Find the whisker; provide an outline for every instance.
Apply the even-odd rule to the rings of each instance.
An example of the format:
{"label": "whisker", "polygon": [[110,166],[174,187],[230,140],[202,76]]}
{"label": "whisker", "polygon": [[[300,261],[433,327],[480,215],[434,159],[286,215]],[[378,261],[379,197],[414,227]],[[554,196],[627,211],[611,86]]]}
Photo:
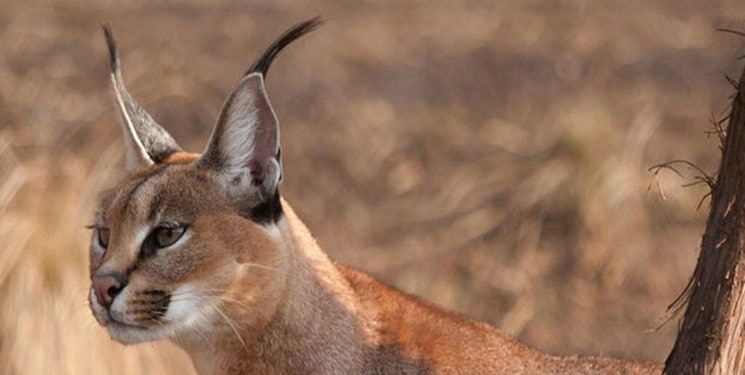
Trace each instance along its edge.
{"label": "whisker", "polygon": [[[208,339],[207,334],[206,334],[200,329],[200,325],[198,325],[194,327],[195,331],[207,342],[208,342],[210,346],[214,351],[215,347],[213,341]],[[206,321],[206,308],[201,308],[202,312],[198,315],[202,321]]]}
{"label": "whisker", "polygon": [[263,265],[258,263],[250,262],[246,263],[241,263],[249,267],[253,267],[272,271],[276,272],[285,276],[288,276],[288,273],[285,272],[270,266]]}
{"label": "whisker", "polygon": [[219,305],[215,305],[214,308],[225,320],[232,329],[241,343],[246,353],[246,354],[250,355],[250,353],[246,343],[240,335],[237,329],[231,319],[220,309]]}
{"label": "whisker", "polygon": [[190,296],[183,295],[176,298],[172,298],[171,302],[176,301],[196,300],[205,299],[215,300],[228,303],[232,303],[243,307],[247,309],[251,309],[252,307],[246,304],[239,300],[228,297],[222,296],[212,295]]}
{"label": "whisker", "polygon": [[174,293],[171,294],[172,297],[184,295],[194,294],[195,291],[198,292],[216,292],[220,293],[229,292],[229,290],[227,289],[194,289],[194,290],[190,290],[182,291]]}

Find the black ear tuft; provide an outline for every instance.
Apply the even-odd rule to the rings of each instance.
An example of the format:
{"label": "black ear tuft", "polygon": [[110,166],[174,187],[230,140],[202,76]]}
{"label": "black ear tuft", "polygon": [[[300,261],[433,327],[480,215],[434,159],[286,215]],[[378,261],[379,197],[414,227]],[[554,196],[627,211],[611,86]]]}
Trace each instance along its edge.
{"label": "black ear tuft", "polygon": [[139,167],[162,162],[170,155],[181,150],[180,146],[174,140],[135,100],[127,90],[122,79],[120,59],[118,49],[111,28],[108,24],[103,24],[102,27],[109,53],[112,85],[116,107],[119,113],[125,142],[127,171],[132,171]]}
{"label": "black ear tuft", "polygon": [[280,52],[288,45],[299,38],[315,29],[323,23],[323,20],[319,17],[314,17],[314,18],[307,20],[292,27],[286,31],[270,45],[268,49],[254,62],[245,75],[248,75],[252,73],[261,73],[265,78],[273,61]]}
{"label": "black ear tuft", "polygon": [[111,72],[118,75],[120,72],[120,63],[119,54],[116,42],[113,35],[110,24],[104,22],[101,26],[104,33],[109,53],[110,61],[110,66]]}
{"label": "black ear tuft", "polygon": [[278,54],[290,43],[318,27],[323,22],[317,17],[291,27],[272,43],[269,47],[254,63],[225,102],[207,147],[197,165],[211,170],[217,181],[240,210],[241,214],[259,223],[276,222],[282,214],[282,210],[278,187],[283,177],[281,161],[281,150],[279,140],[279,122],[269,100],[265,85],[265,77],[271,64]]}

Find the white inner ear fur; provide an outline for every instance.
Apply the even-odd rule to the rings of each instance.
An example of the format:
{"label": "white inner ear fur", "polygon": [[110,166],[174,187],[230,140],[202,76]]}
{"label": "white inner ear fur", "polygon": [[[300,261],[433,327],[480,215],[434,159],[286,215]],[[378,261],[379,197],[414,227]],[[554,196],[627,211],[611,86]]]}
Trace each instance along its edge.
{"label": "white inner ear fur", "polygon": [[[281,167],[276,157],[276,153],[279,147],[279,131],[277,115],[271,105],[265,89],[263,77],[258,73],[252,73],[243,79],[234,93],[229,105],[225,109],[224,115],[227,121],[219,140],[222,149],[225,157],[222,173],[224,180],[229,184],[238,178],[240,182],[238,188],[245,190],[252,182],[251,170],[252,162],[259,163],[263,173],[262,191],[273,191],[279,183],[281,172]],[[267,149],[266,145],[257,147],[257,142],[264,142],[264,139],[257,139],[257,133],[263,131],[276,132],[274,145],[270,145],[272,153],[265,155],[256,155],[257,149]],[[268,121],[272,124],[260,124],[262,117],[260,113],[263,102],[270,115],[264,117],[264,121]],[[261,129],[262,126],[271,126],[271,129]]]}
{"label": "white inner ear fur", "polygon": [[124,132],[126,151],[126,161],[125,167],[127,171],[131,171],[142,165],[150,165],[154,164],[137,134],[132,121],[122,97],[121,93],[118,88],[116,76],[112,72],[111,77],[112,85],[115,96],[116,103],[120,113],[121,118],[123,119],[126,130]]}
{"label": "white inner ear fur", "polygon": [[235,103],[245,102],[248,105],[242,106],[231,106],[239,108],[229,108],[230,123],[221,135],[220,143],[226,156],[224,168],[226,173],[233,175],[237,174],[246,169],[254,151],[254,141],[258,123],[258,109],[255,105],[253,95],[246,92],[236,92]]}

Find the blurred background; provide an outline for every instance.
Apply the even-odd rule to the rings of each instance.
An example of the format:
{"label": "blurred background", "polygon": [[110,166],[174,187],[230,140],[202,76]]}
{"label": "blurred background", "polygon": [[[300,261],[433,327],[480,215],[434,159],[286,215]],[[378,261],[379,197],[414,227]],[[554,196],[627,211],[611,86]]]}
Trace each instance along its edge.
{"label": "blurred background", "polygon": [[188,150],[202,150],[222,102],[255,57],[285,28],[310,16],[323,15],[329,22],[285,51],[272,68],[267,86],[281,122],[286,173],[282,191],[332,257],[361,268],[406,291],[490,323],[534,347],[555,354],[592,354],[663,361],[675,338],[677,319],[662,327],[667,306],[679,295],[694,267],[709,202],[696,206],[708,191],[706,185],[681,186],[695,181],[696,171],[680,165],[681,176],[666,170],[655,176],[647,168],[672,159],[688,159],[713,174],[719,158],[718,137],[707,134],[713,119],[725,115],[731,90],[724,74],[738,78],[745,39],[715,28],[745,29],[745,3],[738,1],[541,1],[519,2],[475,1],[282,1],[88,2],[78,1],[26,2],[0,0],[0,373],[138,374],[191,372],[188,359],[167,342],[128,347],[112,342],[88,311],[87,229],[99,191],[112,186],[123,176],[121,138],[108,87],[107,58],[99,23],[110,21],[120,42],[125,80],[133,94]]}

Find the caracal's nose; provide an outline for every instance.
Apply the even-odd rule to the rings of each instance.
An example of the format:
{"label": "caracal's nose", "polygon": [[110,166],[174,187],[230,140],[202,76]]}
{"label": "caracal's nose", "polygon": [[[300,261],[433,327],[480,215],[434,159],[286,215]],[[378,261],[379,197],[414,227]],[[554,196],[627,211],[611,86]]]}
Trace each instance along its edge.
{"label": "caracal's nose", "polygon": [[126,281],[122,278],[112,275],[108,275],[104,276],[96,276],[93,278],[92,285],[94,292],[99,303],[105,307],[109,307],[113,302],[115,298],[126,285]]}

